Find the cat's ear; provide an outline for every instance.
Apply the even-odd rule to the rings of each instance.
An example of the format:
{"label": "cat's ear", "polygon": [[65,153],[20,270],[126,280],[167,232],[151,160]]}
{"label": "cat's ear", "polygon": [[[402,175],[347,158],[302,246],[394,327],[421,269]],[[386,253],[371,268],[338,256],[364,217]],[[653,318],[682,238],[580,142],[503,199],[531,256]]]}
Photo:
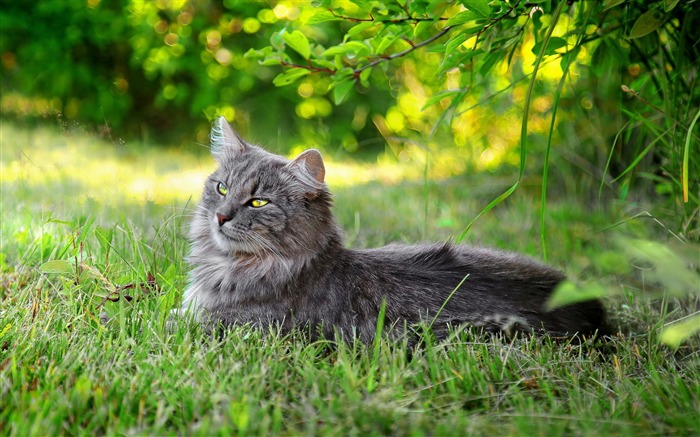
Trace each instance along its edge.
{"label": "cat's ear", "polygon": [[235,156],[246,150],[246,144],[234,130],[222,115],[213,121],[210,135],[211,147],[211,152],[214,156],[216,158],[223,156]]}
{"label": "cat's ear", "polygon": [[317,149],[310,149],[303,152],[292,161],[288,165],[303,182],[316,190],[320,189],[323,185],[325,180],[325,168],[321,154]]}

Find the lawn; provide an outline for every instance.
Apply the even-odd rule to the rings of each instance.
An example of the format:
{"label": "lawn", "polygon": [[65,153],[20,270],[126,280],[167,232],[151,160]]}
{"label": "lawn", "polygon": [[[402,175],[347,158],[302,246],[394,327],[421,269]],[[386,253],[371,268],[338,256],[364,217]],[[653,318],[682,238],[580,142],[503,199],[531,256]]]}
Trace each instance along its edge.
{"label": "lawn", "polygon": [[[601,284],[609,295],[605,302],[618,334],[603,346],[567,344],[547,338],[498,339],[475,332],[457,332],[439,344],[426,335],[424,346],[414,350],[382,338],[371,346],[323,341],[309,342],[301,332],[285,336],[239,326],[221,337],[212,337],[191,323],[179,323],[173,330],[166,327],[169,310],[176,306],[186,282],[187,224],[202,181],[215,164],[208,154],[102,140],[85,132],[40,128],[27,129],[2,120],[0,296],[0,435],[234,434],[429,435],[700,435],[700,340],[697,335],[675,350],[658,343],[662,325],[698,311],[700,302],[696,289],[690,297],[662,296],[637,267],[625,265],[614,243],[621,236],[671,241],[670,232],[647,215],[645,207],[626,204],[598,208],[561,196],[553,196],[547,208],[546,235],[548,261],[578,280]],[[484,174],[423,180],[421,165],[332,162],[328,166],[329,183],[335,195],[335,213],[347,233],[347,243],[355,247],[372,247],[394,241],[443,240],[456,237],[475,215],[513,181],[500,175]],[[525,188],[478,220],[465,240],[540,256],[538,188]]]}

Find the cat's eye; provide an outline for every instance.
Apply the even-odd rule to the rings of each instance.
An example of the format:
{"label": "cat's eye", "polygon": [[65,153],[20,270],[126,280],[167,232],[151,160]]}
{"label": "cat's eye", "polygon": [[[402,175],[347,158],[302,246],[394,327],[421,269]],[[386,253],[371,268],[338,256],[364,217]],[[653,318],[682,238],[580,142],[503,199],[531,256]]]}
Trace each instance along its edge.
{"label": "cat's eye", "polygon": [[219,182],[216,189],[217,189],[217,192],[223,196],[226,196],[228,192],[228,187],[224,184],[221,182]]}
{"label": "cat's eye", "polygon": [[250,205],[255,208],[259,208],[264,206],[268,204],[269,202],[268,200],[256,198],[257,199],[253,199],[250,201]]}

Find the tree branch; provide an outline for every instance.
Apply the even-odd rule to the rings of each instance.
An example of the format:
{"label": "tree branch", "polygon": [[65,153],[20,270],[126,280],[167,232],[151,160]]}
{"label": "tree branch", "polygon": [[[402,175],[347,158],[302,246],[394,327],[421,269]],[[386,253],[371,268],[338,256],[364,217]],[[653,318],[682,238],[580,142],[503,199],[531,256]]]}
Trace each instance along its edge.
{"label": "tree branch", "polygon": [[324,73],[335,74],[338,70],[324,67],[316,67],[312,65],[309,59],[309,65],[302,65],[283,61],[279,60],[280,64],[285,67],[305,69],[313,73],[319,73],[323,72]]}
{"label": "tree branch", "polygon": [[337,14],[332,8],[328,8],[328,11],[335,17],[346,21],[357,22],[372,22],[376,21],[382,23],[386,23],[386,22],[395,24],[405,22],[413,22],[415,23],[429,21],[444,21],[449,19],[446,17],[430,18],[432,17],[414,17],[408,16],[399,18],[385,19],[377,19],[369,12],[369,18],[361,18],[353,17]]}
{"label": "tree branch", "polygon": [[353,70],[354,75],[358,77],[362,71],[375,66],[383,62],[389,61],[405,56],[410,53],[422,47],[431,43],[440,38],[446,34],[451,30],[452,26],[445,26],[440,32],[425,40],[417,44],[413,45],[409,48],[401,52],[396,53],[388,56],[382,57],[364,66],[357,69]]}
{"label": "tree branch", "polygon": [[[353,77],[358,78],[362,72],[377,65],[403,57],[420,48],[432,43],[445,35],[455,26],[446,26],[438,32],[438,33],[419,43],[415,43],[405,39],[411,47],[403,51],[386,56],[381,56],[368,64],[353,70]],[[332,8],[328,8],[329,12],[335,17],[341,19],[354,22],[370,22],[391,23],[414,22],[442,20],[446,20],[449,18],[443,17],[436,18],[408,17],[383,20],[378,20],[369,12],[369,18],[359,18],[341,15],[336,13]],[[309,59],[309,65],[301,65],[280,61],[281,65],[293,68],[300,68],[308,70],[313,73],[322,73],[336,74],[339,70],[323,67],[314,67]],[[498,17],[495,18],[476,34],[477,40],[488,29],[508,17],[519,5],[522,0],[518,0],[515,4],[511,5],[507,11]]]}

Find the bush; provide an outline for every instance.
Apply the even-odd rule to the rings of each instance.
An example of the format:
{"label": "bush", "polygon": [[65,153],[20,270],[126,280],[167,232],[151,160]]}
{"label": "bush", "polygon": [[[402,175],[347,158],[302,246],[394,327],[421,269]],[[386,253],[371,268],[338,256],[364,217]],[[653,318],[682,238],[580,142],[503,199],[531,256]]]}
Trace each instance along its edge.
{"label": "bush", "polygon": [[[479,0],[378,2],[362,0],[341,2],[322,0],[305,5],[290,1],[264,2],[213,1],[131,2],[90,0],[86,3],[41,1],[28,4],[10,3],[3,8],[1,40],[4,115],[56,116],[99,126],[103,134],[127,138],[153,136],[160,143],[207,142],[208,120],[224,114],[242,134],[282,151],[317,146],[340,156],[353,152],[373,156],[386,150],[396,159],[410,159],[421,154],[452,169],[446,175],[468,171],[519,171],[514,188],[528,175],[542,173],[543,196],[552,188],[590,198],[633,200],[660,195],[672,227],[690,239],[700,239],[698,137],[694,132],[700,109],[700,94],[695,79],[699,62],[700,15],[694,2],[626,0],[584,2]],[[444,158],[439,155],[449,147],[458,150]]]}

